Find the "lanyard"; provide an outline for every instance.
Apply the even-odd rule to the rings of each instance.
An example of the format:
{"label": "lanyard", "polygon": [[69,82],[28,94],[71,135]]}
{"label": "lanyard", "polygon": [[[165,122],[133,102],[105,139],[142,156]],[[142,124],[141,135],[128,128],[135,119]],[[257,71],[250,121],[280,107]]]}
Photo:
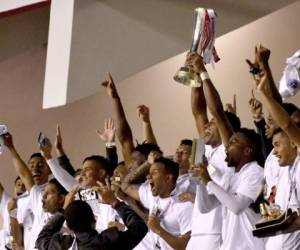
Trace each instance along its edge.
{"label": "lanyard", "polygon": [[[152,214],[156,215],[160,223],[163,224],[163,220],[165,215],[167,211],[170,207],[173,200],[172,194],[169,198],[170,199],[168,203],[164,209],[162,210],[160,207],[160,198],[158,197],[155,199],[154,204],[152,211]],[[159,240],[159,236],[155,234],[155,235],[153,234],[155,244],[154,245],[154,250],[159,250],[161,249],[161,245]]]}

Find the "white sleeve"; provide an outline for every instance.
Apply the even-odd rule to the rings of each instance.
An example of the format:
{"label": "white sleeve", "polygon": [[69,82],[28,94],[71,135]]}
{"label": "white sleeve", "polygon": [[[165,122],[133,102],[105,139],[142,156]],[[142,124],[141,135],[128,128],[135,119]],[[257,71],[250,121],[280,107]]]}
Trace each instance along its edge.
{"label": "white sleeve", "polygon": [[193,212],[193,204],[190,202],[186,202],[179,204],[182,206],[184,206],[184,209],[181,210],[178,215],[178,223],[180,227],[180,234],[183,235],[190,231],[191,231],[191,219],[192,219],[191,215]]}
{"label": "white sleeve", "polygon": [[254,171],[256,169],[252,169],[254,170],[252,171],[244,172],[240,183],[236,191],[237,194],[247,197],[252,200],[252,202],[256,201],[263,188],[264,179],[263,174],[263,170],[257,171],[259,170]]}
{"label": "white sleeve", "polygon": [[207,213],[221,204],[215,196],[213,195],[208,194],[206,187],[202,184],[198,185],[197,184],[195,203],[196,206],[197,204],[198,210],[202,213]]}
{"label": "white sleeve", "polygon": [[69,192],[78,186],[79,184],[75,179],[74,177],[70,175],[67,171],[60,166],[57,160],[58,159],[49,159],[51,160],[47,160],[47,162],[50,168],[53,175],[62,186]]}
{"label": "white sleeve", "polygon": [[149,183],[147,181],[140,185],[140,186],[138,190],[140,201],[143,206],[148,209],[149,209],[150,206],[149,201],[149,192],[151,192]]}
{"label": "white sleeve", "polygon": [[250,198],[239,193],[234,194],[230,194],[227,192],[222,188],[212,181],[210,181],[207,185],[207,187],[209,191],[210,192],[215,195],[215,196],[221,203],[235,214],[239,214],[243,212],[246,208],[248,208],[253,201]]}

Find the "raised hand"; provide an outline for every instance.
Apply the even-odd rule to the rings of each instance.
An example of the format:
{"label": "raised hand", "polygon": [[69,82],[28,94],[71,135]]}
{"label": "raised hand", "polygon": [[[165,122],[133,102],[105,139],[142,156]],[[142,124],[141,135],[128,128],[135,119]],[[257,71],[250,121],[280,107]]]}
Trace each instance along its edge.
{"label": "raised hand", "polygon": [[60,127],[61,126],[57,125],[56,130],[56,134],[55,147],[58,154],[60,156],[64,154],[64,152],[62,143],[62,139]]}
{"label": "raised hand", "polygon": [[257,88],[259,84],[261,79],[266,75],[266,69],[267,71],[269,67],[268,62],[270,55],[270,50],[260,45],[259,47],[255,46],[255,57],[254,62],[252,62],[248,59],[246,59],[246,63],[249,65],[250,69],[250,73],[252,73],[254,77],[256,84]]}
{"label": "raised hand", "polygon": [[149,155],[148,156],[147,160],[149,164],[154,164],[155,160],[163,156],[162,155],[160,152],[155,151],[151,151]]}
{"label": "raised hand", "polygon": [[112,98],[118,98],[118,95],[117,90],[112,77],[110,73],[108,71],[107,76],[107,80],[106,80],[100,84],[105,87],[106,87],[107,92],[108,96],[110,96]]}
{"label": "raised hand", "polygon": [[9,133],[7,133],[3,135],[4,145],[9,149],[13,149],[14,147],[12,135]]}
{"label": "raised hand", "polygon": [[98,186],[93,187],[93,188],[101,197],[102,198],[98,201],[101,203],[109,205],[113,205],[112,206],[118,202],[118,201],[114,192],[112,189],[108,179],[106,179],[106,183],[105,185],[100,182],[97,182]]}
{"label": "raised hand", "polygon": [[139,117],[144,121],[142,122],[150,122],[150,112],[148,107],[144,105],[139,105],[137,108],[137,112]]}
{"label": "raised hand", "polygon": [[203,184],[206,185],[207,185],[208,182],[211,181],[211,178],[208,172],[207,166],[203,165],[200,165],[199,172],[200,179]]}
{"label": "raised hand", "polygon": [[75,200],[75,196],[77,193],[78,191],[79,193],[80,188],[78,185],[77,187],[70,191],[65,197],[64,206],[63,204],[63,209],[66,209],[69,205],[69,204]]}
{"label": "raised hand", "polygon": [[102,132],[99,130],[96,131],[100,139],[105,143],[110,143],[115,141],[115,135],[116,129],[114,124],[114,120],[110,118],[109,119],[105,119],[104,127],[104,131]]}
{"label": "raised hand", "polygon": [[40,145],[40,150],[43,157],[47,160],[52,158],[51,152],[52,150],[52,146],[51,141],[47,138],[45,138],[46,142],[45,145],[41,146],[43,145]]}
{"label": "raised hand", "polygon": [[236,105],[236,94],[234,94],[233,99],[233,104],[229,103],[226,104],[226,108],[225,110],[234,114],[236,114],[237,110]]}
{"label": "raised hand", "polygon": [[249,106],[250,104],[251,111],[253,118],[257,120],[258,119],[262,119],[263,117],[263,110],[262,103],[257,99],[256,98],[254,95],[254,91],[252,88],[251,94],[252,92],[252,97],[249,101]]}
{"label": "raised hand", "polygon": [[206,71],[205,67],[203,63],[203,59],[198,53],[194,52],[189,52],[187,55],[185,63],[186,66],[192,66],[195,71],[200,73],[201,72]]}

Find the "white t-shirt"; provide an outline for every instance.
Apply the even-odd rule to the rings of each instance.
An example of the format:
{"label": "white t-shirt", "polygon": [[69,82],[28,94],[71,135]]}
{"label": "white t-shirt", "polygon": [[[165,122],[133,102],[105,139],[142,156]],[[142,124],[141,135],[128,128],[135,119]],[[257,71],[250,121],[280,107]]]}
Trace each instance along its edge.
{"label": "white t-shirt", "polygon": [[30,235],[31,235],[28,246],[28,250],[36,249],[35,248],[35,243],[40,232],[45,224],[49,221],[52,216],[50,213],[48,213],[44,212],[43,208],[42,201],[43,192],[47,184],[42,184],[44,185],[34,185],[31,189],[29,196],[29,206],[34,216],[33,224],[32,227]]}
{"label": "white t-shirt", "polygon": [[[190,224],[193,205],[191,202],[186,202],[182,203],[177,200],[177,196],[178,192],[174,191],[172,196],[163,199],[157,196],[155,198],[152,194],[150,185],[146,182],[140,186],[139,190],[139,194],[140,200],[144,207],[148,208],[150,215],[154,209],[159,211],[159,216],[161,226],[167,231],[173,235],[178,236],[183,235],[192,230]],[[154,246],[160,246],[162,250],[172,250],[172,247],[166,242],[155,234],[150,231],[152,239],[152,249],[158,249]]]}
{"label": "white t-shirt", "polygon": [[[197,205],[195,205],[193,210],[192,221],[192,236],[206,234],[221,234],[222,230],[222,207],[221,205],[207,213],[201,213]],[[216,183],[221,186],[226,190],[228,187],[229,180],[233,173],[233,168],[229,168],[225,160],[226,157],[225,148],[222,144],[213,149],[210,145],[205,145],[205,155],[208,161],[209,165],[213,166],[214,169],[211,175],[212,180]],[[198,195],[196,195],[195,204],[199,202],[203,202]],[[201,223],[198,222],[201,221]]]}
{"label": "white t-shirt", "polygon": [[[255,223],[260,220],[260,215],[255,213],[253,210],[248,207],[244,211],[239,214],[235,214],[227,208],[224,208],[223,227],[222,229],[223,243],[220,249],[225,250],[259,250],[264,249],[264,243],[262,239],[256,238],[252,235],[252,230]],[[239,172],[235,173],[230,180],[230,185],[228,191],[231,194],[239,194],[245,196],[249,198],[254,202],[259,195],[263,187],[263,169],[255,162],[251,162],[244,165]]]}
{"label": "white t-shirt", "polygon": [[281,167],[279,166],[277,157],[273,154],[273,150],[272,150],[266,159],[264,167],[264,175],[266,184],[266,188],[265,197],[267,200],[272,190],[271,190],[275,185],[276,189],[279,181],[281,169]]}
{"label": "white t-shirt", "polygon": [[24,244],[24,248],[27,249],[28,247],[29,242],[30,238],[30,234],[33,224],[33,213],[30,208],[29,205],[29,201],[30,201],[28,192],[25,193],[17,197],[17,217],[18,223],[23,225],[23,233],[24,237],[23,238]]}
{"label": "white t-shirt", "polygon": [[[98,200],[89,200],[91,201],[87,201],[87,202],[91,207],[96,218],[96,229],[99,233],[104,230],[107,229],[108,224],[110,221],[114,221],[114,219],[117,215],[117,213],[111,206],[99,203]],[[67,171],[60,166],[57,160],[58,159],[51,159],[46,161],[49,166],[53,175],[68,192],[69,190],[69,192],[78,186],[79,186],[79,184],[75,179],[74,177],[70,175]],[[79,196],[77,194],[76,199],[79,199]]]}
{"label": "white t-shirt", "polygon": [[4,191],[0,202],[0,214],[2,222],[2,228],[0,228],[0,249],[5,249],[5,245],[10,235],[10,220],[7,208],[8,203],[11,197],[10,196],[7,192]]}
{"label": "white t-shirt", "polygon": [[[280,172],[277,185],[277,191],[275,199],[275,204],[280,206],[281,210],[286,210],[288,207],[295,211],[300,207],[300,201],[299,197],[300,189],[300,156],[298,155],[294,162],[293,166],[287,167],[280,167]],[[288,250],[300,249],[300,230],[290,234],[284,234],[268,238],[266,245],[266,250],[279,250],[283,249]]]}
{"label": "white t-shirt", "polygon": [[195,180],[188,172],[187,174],[179,175],[177,180],[176,183],[176,191],[178,194],[181,193],[185,192],[196,193],[197,180]]}

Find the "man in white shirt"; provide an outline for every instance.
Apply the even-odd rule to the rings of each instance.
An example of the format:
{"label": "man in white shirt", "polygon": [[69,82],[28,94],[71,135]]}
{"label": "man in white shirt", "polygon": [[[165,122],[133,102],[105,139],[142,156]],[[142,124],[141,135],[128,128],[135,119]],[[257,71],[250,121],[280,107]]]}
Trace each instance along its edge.
{"label": "man in white shirt", "polygon": [[[191,106],[199,136],[205,141],[205,155],[210,167],[210,176],[215,182],[226,190],[228,187],[228,179],[233,173],[225,161],[226,154],[224,145],[226,145],[231,135],[240,128],[240,119],[233,113],[224,111],[220,96],[208,76],[206,79],[201,80],[203,86],[196,88],[192,88],[191,95]],[[188,250],[199,250],[199,242],[201,242],[201,247],[206,250],[215,250],[219,249],[222,243],[222,239],[221,235],[222,229],[222,206],[220,205],[211,210],[209,213],[201,213],[198,207],[198,203],[204,202],[199,195],[196,195],[195,204],[192,217],[192,231],[191,238],[187,247]],[[207,73],[201,58],[197,53],[189,53],[187,56],[186,64],[191,65],[201,76],[201,73],[207,74]],[[209,122],[207,115],[207,105],[213,117]]]}
{"label": "man in white shirt", "polygon": [[[277,163],[280,168],[279,170],[279,174],[276,185],[277,189],[277,193],[275,197],[275,204],[280,206],[280,209],[283,210],[290,208],[296,211],[300,208],[300,200],[297,196],[300,191],[300,177],[299,173],[300,169],[300,159],[297,147],[294,142],[290,140],[286,133],[280,129],[276,129],[274,133],[272,141],[273,143],[273,154],[277,159]],[[279,235],[267,238],[266,247],[267,250],[271,250],[287,249],[285,250],[300,249],[300,232],[299,231],[292,233]]]}
{"label": "man in white shirt", "polygon": [[35,248],[35,243],[38,235],[42,229],[44,225],[48,222],[55,213],[63,208],[65,196],[68,193],[56,179],[51,179],[49,182],[42,186],[38,186],[36,185],[32,187],[29,198],[29,202],[32,210],[34,214],[34,220],[31,232],[31,235],[29,243],[28,250],[31,250]]}
{"label": "man in white shirt", "polygon": [[[51,173],[49,168],[46,162],[40,153],[36,153],[31,156],[28,163],[28,167],[22,159],[15,148],[11,134],[8,133],[4,135],[4,141],[5,145],[9,150],[11,154],[16,171],[18,175],[21,179],[30,195],[29,200],[29,206],[34,216],[34,220],[32,230],[38,230],[40,224],[42,224],[42,219],[44,216],[44,212],[42,208],[42,194],[45,187],[48,181],[48,179]],[[33,237],[30,238],[29,246],[28,249],[31,250],[34,248],[35,242],[37,235],[32,234]]]}
{"label": "man in white shirt", "polygon": [[222,234],[223,242],[220,249],[225,250],[243,249],[244,250],[257,250],[264,249],[264,242],[260,239],[252,237],[252,230],[253,226],[260,218],[259,214],[256,214],[249,206],[256,201],[263,187],[263,169],[257,164],[256,159],[259,152],[259,136],[252,130],[242,128],[231,137],[226,148],[226,160],[229,166],[235,168],[235,174],[231,177],[228,190],[226,190],[214,182],[210,176],[206,167],[201,165],[200,177],[203,184],[198,190],[198,194],[201,198],[202,202],[197,203],[201,212],[208,212],[220,204],[224,206],[224,212]]}
{"label": "man in white shirt", "polygon": [[10,199],[10,195],[6,192],[1,184],[0,182],[0,185],[0,229],[0,249],[5,249],[5,246],[8,240],[9,240],[10,232],[9,220],[9,216],[7,208],[8,203]]}
{"label": "man in white shirt", "polygon": [[[91,156],[84,159],[81,172],[81,182],[80,187],[84,190],[90,191],[92,187],[99,185],[96,183],[98,182],[105,184],[106,180],[110,177],[111,169],[109,163],[105,157],[96,155],[95,156]],[[57,159],[53,159],[51,154],[52,148],[51,142],[49,140],[46,147],[41,147],[41,151],[49,166],[51,170],[53,175],[65,189],[69,192],[73,190],[79,186],[79,184],[75,178],[59,165]],[[99,203],[97,197],[95,196],[84,200],[90,205],[94,213],[96,220],[96,230],[100,232],[107,228],[109,222],[114,221],[116,214],[115,210],[108,205]]]}
{"label": "man in white shirt", "polygon": [[163,158],[157,158],[151,166],[147,181],[141,185],[130,185],[126,187],[122,187],[124,192],[133,198],[141,202],[149,211],[148,227],[151,231],[152,249],[183,249],[185,248],[190,236],[190,225],[191,215],[193,207],[192,203],[188,202],[182,203],[177,201],[176,182],[179,170],[178,164],[170,160]]}

